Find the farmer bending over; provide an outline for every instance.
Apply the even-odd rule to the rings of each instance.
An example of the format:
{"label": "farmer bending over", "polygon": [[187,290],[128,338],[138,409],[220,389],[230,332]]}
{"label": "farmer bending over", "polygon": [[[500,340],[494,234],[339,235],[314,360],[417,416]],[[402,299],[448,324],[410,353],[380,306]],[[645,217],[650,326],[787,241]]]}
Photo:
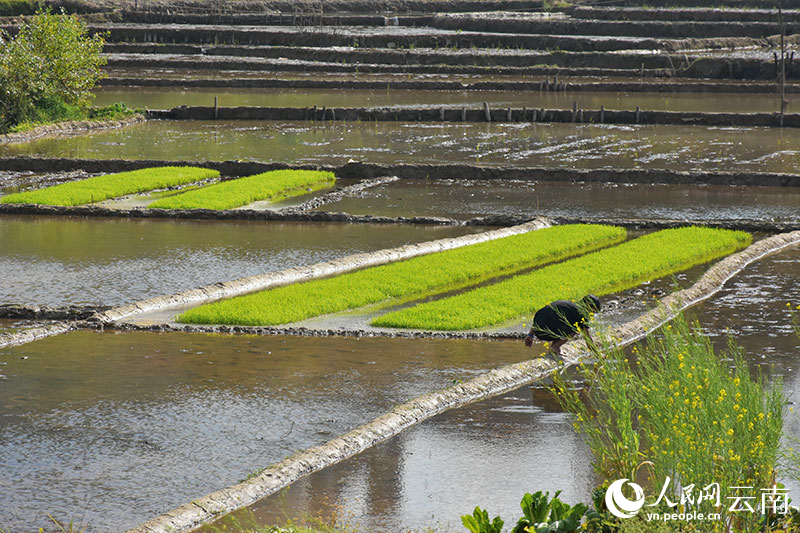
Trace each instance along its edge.
{"label": "farmer bending over", "polygon": [[552,342],[550,351],[559,356],[561,346],[580,332],[584,332],[590,342],[594,343],[589,333],[589,321],[592,314],[600,310],[601,304],[597,297],[590,294],[577,303],[565,300],[558,300],[540,309],[535,313],[531,330],[525,339],[525,346],[532,347],[534,334],[539,340]]}

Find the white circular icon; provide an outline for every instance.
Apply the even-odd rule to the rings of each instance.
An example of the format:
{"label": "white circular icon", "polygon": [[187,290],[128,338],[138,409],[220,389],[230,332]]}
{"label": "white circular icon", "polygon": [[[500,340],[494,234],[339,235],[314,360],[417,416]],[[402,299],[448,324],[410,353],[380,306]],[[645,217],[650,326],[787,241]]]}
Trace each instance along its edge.
{"label": "white circular icon", "polygon": [[637,484],[633,482],[629,483],[634,492],[635,500],[629,500],[622,494],[622,488],[628,480],[627,478],[615,481],[608,487],[605,498],[605,502],[608,509],[613,515],[619,518],[630,518],[636,515],[644,504],[645,499],[642,488]]}

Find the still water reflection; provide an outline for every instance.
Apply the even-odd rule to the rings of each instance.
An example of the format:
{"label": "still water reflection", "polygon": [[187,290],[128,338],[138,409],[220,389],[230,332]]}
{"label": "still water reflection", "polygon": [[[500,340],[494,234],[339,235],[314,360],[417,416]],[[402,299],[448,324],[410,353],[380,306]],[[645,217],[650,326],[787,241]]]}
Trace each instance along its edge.
{"label": "still water reflection", "polygon": [[8,216],[0,218],[0,303],[44,304],[57,306],[71,304],[116,305],[246,276],[324,261],[352,254],[441,238],[453,237],[476,231],[468,228],[395,225],[278,223],[247,221],[197,221],[55,217]]}
{"label": "still water reflection", "polygon": [[322,443],[411,398],[531,355],[516,342],[227,336],[191,334],[101,333],[80,331],[10,349],[0,349],[0,456],[3,474],[0,478],[0,529],[31,531],[48,524],[47,512],[65,521],[73,518],[92,525],[89,531],[121,531],[209,492],[238,482],[256,469],[275,462],[300,449]]}

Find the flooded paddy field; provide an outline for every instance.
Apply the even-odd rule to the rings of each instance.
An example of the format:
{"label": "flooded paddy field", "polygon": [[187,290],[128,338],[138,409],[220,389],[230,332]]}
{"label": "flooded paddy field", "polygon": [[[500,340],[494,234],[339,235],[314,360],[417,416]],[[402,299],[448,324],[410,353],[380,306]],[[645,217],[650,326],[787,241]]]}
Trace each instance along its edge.
{"label": "flooded paddy field", "polygon": [[23,144],[0,145],[0,157],[26,156],[112,159],[213,160],[276,161],[285,163],[342,164],[351,160],[378,163],[471,163],[489,165],[540,166],[587,169],[598,168],[773,172],[791,173],[800,171],[800,138],[792,129],[677,126],[566,124],[560,123],[379,123],[235,121],[150,121],[118,130],[109,130],[81,136],[42,139]]}
{"label": "flooded paddy field", "polygon": [[213,106],[216,97],[219,106],[229,107],[244,106],[279,107],[361,107],[428,106],[434,105],[480,107],[484,101],[493,107],[571,109],[574,102],[581,109],[598,109],[631,110],[638,106],[643,110],[713,112],[736,112],[746,108],[750,112],[773,112],[779,108],[778,96],[766,96],[754,99],[752,95],[719,93],[709,94],[687,93],[650,94],[615,92],[545,92],[495,91],[373,90],[338,90],[289,88],[253,89],[200,88],[180,90],[159,88],[116,88],[106,87],[95,91],[94,105],[103,106],[121,102],[132,108],[169,109],[182,105],[191,106]]}
{"label": "flooded paddy field", "polygon": [[574,217],[587,219],[605,217],[614,218],[720,220],[763,220],[790,221],[800,219],[800,192],[792,188],[678,185],[654,184],[647,186],[604,183],[573,183],[540,181],[494,180],[424,180],[404,179],[365,190],[357,197],[349,197],[324,206],[319,210],[390,216],[443,216],[461,220],[490,215]]}
{"label": "flooded paddy field", "polygon": [[[360,531],[455,531],[460,530],[460,515],[470,513],[477,504],[495,516],[499,514],[509,523],[519,515],[519,502],[524,492],[563,490],[562,499],[569,503],[590,501],[592,489],[600,482],[594,476],[589,449],[572,427],[572,422],[542,386],[522,388],[508,394],[438,415],[355,457],[311,475],[291,485],[287,493],[270,497],[249,508],[259,524],[282,524],[287,517],[330,516],[333,511]],[[795,246],[751,264],[713,297],[690,310],[688,317],[697,319],[719,347],[724,346],[728,334],[734,335],[754,368],[761,367],[768,376],[782,376],[787,393],[794,396],[800,389],[797,371],[800,366],[800,340],[792,333],[791,318],[784,303],[800,301],[800,247]],[[800,420],[795,412],[787,415],[787,434],[800,438]],[[792,493],[800,490],[797,480],[783,478]]]}
{"label": "flooded paddy field", "polygon": [[61,306],[70,304],[118,305],[221,281],[320,262],[356,253],[478,232],[475,228],[350,224],[324,224],[157,220],[93,219],[66,217],[2,216],[0,225],[0,303]]}
{"label": "flooded paddy field", "polygon": [[[537,93],[544,82],[555,84],[557,74],[559,83],[565,83],[567,91],[583,90],[602,91],[634,91],[638,93],[725,93],[752,93],[775,94],[775,83],[750,81],[680,78],[663,73],[656,77],[632,80],[630,76],[615,75],[613,71],[606,70],[578,75],[570,73],[564,69],[525,75],[490,73],[385,72],[314,72],[288,71],[279,73],[267,70],[243,70],[153,67],[152,68],[112,66],[107,69],[110,77],[100,82],[100,88],[125,88],[145,86],[178,87],[204,87],[227,88],[239,87],[268,88],[288,88],[307,87],[311,88],[368,89],[448,90],[452,91],[473,90],[506,90],[513,89]],[[797,93],[797,84],[787,79],[787,91]]]}
{"label": "flooded paddy field", "polygon": [[400,402],[501,365],[522,360],[533,355],[517,342],[228,336],[184,334],[122,333],[80,331],[11,349],[0,350],[0,373],[6,376],[0,389],[0,452],[5,472],[0,481],[1,525],[13,531],[47,526],[47,514],[91,524],[91,531],[120,531],[213,490],[228,486],[300,449],[319,444],[377,416]]}

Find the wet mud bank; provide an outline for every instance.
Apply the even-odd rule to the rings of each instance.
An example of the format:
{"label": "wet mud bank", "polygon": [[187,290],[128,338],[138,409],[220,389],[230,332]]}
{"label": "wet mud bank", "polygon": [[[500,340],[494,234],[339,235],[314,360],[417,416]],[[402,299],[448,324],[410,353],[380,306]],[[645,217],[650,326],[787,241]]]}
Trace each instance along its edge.
{"label": "wet mud bank", "polygon": [[52,206],[29,204],[0,204],[0,213],[14,215],[67,216],[112,218],[197,220],[235,220],[293,222],[322,222],[382,224],[443,225],[461,225],[463,222],[441,217],[399,217],[360,215],[319,211],[311,212],[304,211],[329,202],[337,201],[341,196],[335,195],[326,200],[321,198],[309,201],[307,206],[285,208],[284,210],[246,209],[241,208],[225,210],[195,209],[177,209],[173,210],[161,209],[134,208],[130,209],[93,206]]}
{"label": "wet mud bank", "polygon": [[[324,54],[322,47],[348,47],[387,49],[404,48],[413,57],[421,54],[410,49],[432,49],[453,48],[468,51],[472,48],[505,48],[535,50],[558,49],[576,52],[606,51],[635,49],[668,51],[673,50],[713,48],[734,48],[775,45],[775,36],[780,33],[776,24],[760,23],[663,23],[571,20],[567,19],[521,21],[514,18],[492,21],[443,16],[437,18],[433,27],[401,27],[373,28],[354,26],[315,26],[311,27],[199,25],[163,24],[112,24],[90,25],[91,32],[108,33],[109,43],[141,43],[302,47],[320,47],[319,54]],[[498,31],[486,31],[479,29],[487,24],[497,26]],[[487,56],[500,56],[489,49],[477,53]],[[668,31],[676,25],[682,26],[679,31]],[[13,32],[14,27],[6,26],[5,30]],[[789,30],[790,42],[795,38]],[[313,55],[309,60],[321,60]],[[472,30],[460,26],[475,27]]]}
{"label": "wet mud bank", "polygon": [[[384,26],[392,24],[395,17],[389,17],[379,14],[355,14],[351,13],[333,14],[311,10],[307,12],[300,11],[296,8],[287,12],[266,11],[259,13],[234,13],[218,12],[214,13],[147,11],[125,11],[121,13],[121,21],[128,23],[151,24],[231,25],[250,26],[254,25],[277,26],[287,25],[308,27],[319,26]],[[433,15],[423,16],[403,16],[403,25],[428,24],[433,20]]]}
{"label": "wet mud bank", "polygon": [[[302,59],[166,54],[115,54],[109,57],[108,66],[116,68],[166,68],[170,69],[326,73],[468,75],[501,76],[528,76],[557,75],[595,77],[671,78],[765,80],[775,80],[777,70],[773,58],[671,55],[576,52],[530,53],[526,59],[524,54],[498,58],[499,65],[494,64],[495,58],[490,54],[471,63],[460,63],[459,57],[453,52],[454,65],[447,62],[440,64],[416,63],[406,61],[401,54],[395,62],[344,63],[337,61],[319,61],[312,58]],[[800,62],[787,63],[786,80],[800,79]],[[523,65],[505,64],[521,61]]]}
{"label": "wet mud bank", "polygon": [[[567,8],[563,11],[574,18],[591,20],[658,21],[727,22],[740,22],[744,23],[759,22],[776,24],[777,16],[773,3],[772,9],[710,8],[673,8],[669,9],[659,8],[624,7],[605,8],[601,7],[578,6]],[[800,12],[783,10],[783,18],[788,23],[800,23]]]}
{"label": "wet mud bank", "polygon": [[[402,179],[486,179],[544,181],[627,183],[650,184],[654,183],[673,184],[696,184],[800,187],[800,174],[710,171],[687,172],[652,169],[567,169],[539,167],[494,167],[464,164],[405,164],[391,165],[368,163],[350,163],[339,166],[315,165],[288,165],[281,163],[267,163],[232,161],[115,160],[23,157],[0,158],[0,171],[64,172],[82,170],[88,173],[110,173],[151,167],[184,165],[197,166],[219,170],[224,176],[245,176],[280,169],[292,169],[329,170],[341,178],[365,179],[386,176],[396,176]],[[13,204],[3,204],[2,209],[8,209]]]}
{"label": "wet mud bank", "polygon": [[[324,7],[325,13],[373,13],[377,12],[400,13],[414,12],[419,13],[432,13],[444,11],[452,12],[467,11],[472,12],[506,10],[540,10],[543,4],[540,0],[466,0],[462,1],[446,0],[325,0]],[[287,14],[302,13],[309,14],[320,13],[320,3],[316,0],[246,0],[237,2],[235,12],[254,13],[270,13],[283,12]],[[166,0],[147,6],[147,11],[154,13],[181,12],[202,13],[211,11],[220,12],[217,8],[210,9],[207,1],[199,0]],[[130,4],[113,1],[101,0],[99,4],[107,9]],[[227,6],[225,11],[235,11]],[[57,0],[58,4],[65,0]]]}
{"label": "wet mud bank", "polygon": [[147,119],[145,116],[138,114],[122,120],[99,120],[71,121],[39,126],[25,132],[0,135],[0,144],[9,143],[22,143],[46,137],[60,135],[77,135],[95,131],[123,128],[135,124],[143,122]]}
{"label": "wet mud bank", "polygon": [[[426,107],[356,108],[324,108],[229,107],[183,106],[167,110],[154,110],[147,112],[150,119],[185,120],[261,120],[379,122],[545,122],[615,124],[725,126],[736,127],[781,127],[780,113],[717,113],[632,110],[588,109],[534,109],[520,108],[490,109],[487,105],[482,108]],[[782,127],[800,127],[800,113],[784,114]]]}
{"label": "wet mud bank", "polygon": [[[148,61],[160,63],[175,59],[203,61],[215,61],[214,66],[241,67],[244,58],[302,62],[298,64],[323,63],[342,63],[364,67],[371,65],[413,66],[524,67],[543,65],[578,68],[631,69],[664,69],[685,70],[689,64],[706,56],[697,50],[743,48],[778,47],[779,41],[757,39],[694,39],[672,40],[636,39],[600,39],[570,35],[562,36],[536,35],[537,49],[463,49],[423,48],[397,49],[403,43],[394,43],[385,48],[361,48],[350,44],[332,47],[271,45],[263,46],[213,45],[154,43],[107,43],[104,48],[111,66]],[[668,56],[663,51],[693,50],[688,57],[683,54]],[[795,44],[800,40],[800,36],[786,36],[787,45]],[[761,52],[762,58],[772,55],[768,52]],[[611,56],[603,51],[619,51]],[[661,54],[653,54],[650,50],[659,50]],[[727,58],[738,60],[737,55]]]}
{"label": "wet mud bank", "polygon": [[[263,78],[181,78],[125,77],[114,75],[113,70],[110,76],[100,81],[99,85],[103,87],[240,88],[274,88],[301,89],[412,90],[471,91],[494,91],[547,92],[559,90],[573,92],[642,92],[665,93],[738,93],[775,94],[775,84],[754,82],[740,83],[710,82],[667,80],[660,82],[585,82],[563,81],[559,83],[554,79],[542,79],[538,81],[486,81],[482,82],[431,80],[406,80],[390,79],[375,81],[363,80],[291,79]],[[785,91],[790,94],[800,93],[800,84],[788,84]]]}
{"label": "wet mud bank", "polygon": [[49,325],[31,328],[9,333],[0,333],[0,349],[5,348],[22,345],[52,336],[58,335],[72,331],[78,328],[77,322],[67,321]]}
{"label": "wet mud bank", "polygon": [[[195,220],[298,222],[365,224],[396,224],[434,226],[511,227],[531,222],[536,216],[489,215],[462,220],[443,217],[421,216],[412,217],[350,214],[342,212],[308,211],[326,203],[335,202],[353,192],[343,190],[310,200],[301,205],[274,211],[251,209],[212,210],[198,209],[179,210],[110,208],[94,206],[43,206],[31,204],[0,204],[0,214],[44,216],[65,216],[111,218]],[[740,219],[732,220],[692,219],[653,219],[598,217],[546,217],[557,224],[585,223],[614,225],[635,229],[663,229],[695,225],[740,230],[772,233],[790,231],[800,228],[800,220],[788,222]],[[363,187],[354,186],[354,191],[363,190]],[[382,182],[368,184],[374,186]]]}
{"label": "wet mud bank", "polygon": [[61,307],[41,306],[29,306],[17,304],[0,304],[0,318],[11,319],[54,320],[59,320],[76,321],[85,320],[95,315],[106,311],[112,307],[108,306],[81,306],[73,305]]}
{"label": "wet mud bank", "polygon": [[[579,35],[684,38],[744,37],[759,38],[781,34],[780,26],[774,19],[768,22],[704,21],[620,20],[598,20],[571,18],[544,20],[540,18],[506,14],[493,15],[489,14],[474,15],[466,14],[443,14],[435,17],[431,25],[437,28],[479,32],[502,32],[511,33]],[[787,28],[787,34],[796,33],[796,28],[791,26]]]}
{"label": "wet mud bank", "polygon": [[157,312],[188,305],[194,305],[283,285],[351,271],[369,266],[374,266],[430,253],[447,250],[547,227],[549,223],[541,218],[522,225],[453,238],[443,239],[389,249],[353,255],[327,262],[243,278],[227,282],[222,282],[167,296],[162,296],[111,309],[91,317],[90,321],[103,324],[133,317],[145,313]]}
{"label": "wet mud bank", "polygon": [[[440,391],[427,394],[398,406],[386,414],[322,445],[308,449],[264,470],[257,477],[190,502],[129,531],[141,532],[172,531],[186,531],[218,518],[223,514],[251,504],[281,489],[302,477],[341,461],[393,436],[421,421],[447,410],[505,393],[543,377],[558,367],[552,362],[542,358],[505,366],[489,372],[471,380]],[[660,300],[658,307],[632,321],[613,329],[610,336],[620,339],[618,345],[627,345],[641,338],[673,317],[681,310],[711,296],[720,289],[725,282],[749,264],[769,254],[800,242],[800,231],[763,239],[741,252],[732,255],[715,264],[690,288],[676,292]],[[565,361],[573,364],[585,355],[585,346],[577,342],[563,350]]]}
{"label": "wet mud bank", "polygon": [[359,183],[342,188],[338,188],[321,196],[316,197],[299,205],[276,210],[276,212],[287,215],[295,213],[302,213],[330,203],[338,202],[344,198],[360,194],[366,189],[393,182],[399,179],[397,176],[385,176],[366,180]]}

